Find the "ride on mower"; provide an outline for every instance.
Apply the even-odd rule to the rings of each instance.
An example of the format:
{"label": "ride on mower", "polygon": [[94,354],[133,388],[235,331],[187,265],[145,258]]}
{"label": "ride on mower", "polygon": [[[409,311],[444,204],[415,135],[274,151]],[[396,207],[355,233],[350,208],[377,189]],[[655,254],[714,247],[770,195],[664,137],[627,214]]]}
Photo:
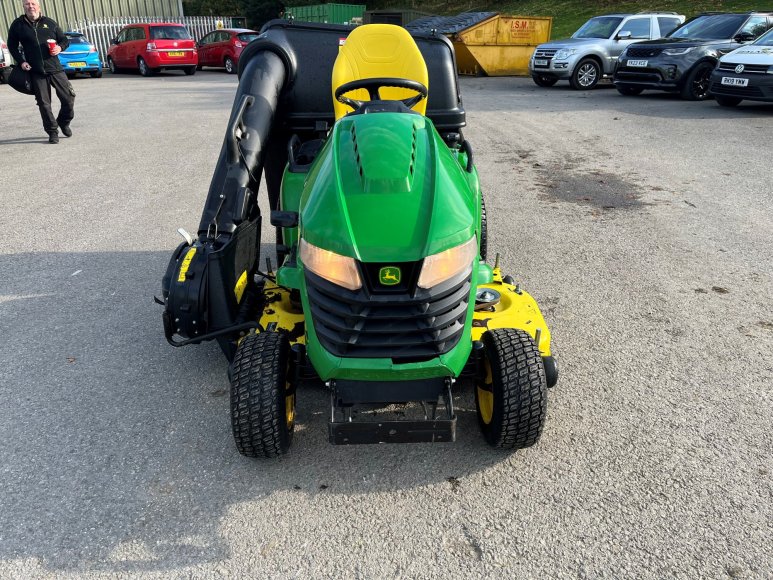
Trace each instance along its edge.
{"label": "ride on mower", "polygon": [[[393,25],[335,26],[276,21],[269,22],[240,58],[240,80],[227,130],[196,238],[179,229],[185,240],[175,251],[163,280],[163,320],[166,339],[175,347],[216,339],[229,361],[232,428],[238,451],[249,457],[273,457],[287,452],[293,435],[297,389],[301,383],[319,381],[330,391],[329,441],[336,444],[455,441],[454,393],[464,384],[473,384],[479,424],[489,445],[510,450],[531,446],[539,439],[546,414],[547,388],[557,383],[558,370],[550,349],[550,332],[534,299],[495,265],[487,265],[485,209],[470,143],[461,134],[466,120],[459,93],[453,47],[443,35],[415,34]],[[259,266],[261,214],[256,195],[264,175],[272,224],[276,230],[276,270],[268,255],[264,272]],[[392,405],[413,406],[416,417],[384,420],[376,411]]]}

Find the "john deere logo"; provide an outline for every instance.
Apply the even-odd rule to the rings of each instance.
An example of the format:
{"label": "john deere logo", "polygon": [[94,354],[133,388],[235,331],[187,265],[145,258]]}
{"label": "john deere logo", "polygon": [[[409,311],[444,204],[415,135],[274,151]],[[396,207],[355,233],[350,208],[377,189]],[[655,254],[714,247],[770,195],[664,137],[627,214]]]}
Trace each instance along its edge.
{"label": "john deere logo", "polygon": [[400,283],[401,277],[401,272],[399,268],[395,267],[385,267],[380,269],[379,274],[379,280],[382,285],[389,286],[396,285]]}

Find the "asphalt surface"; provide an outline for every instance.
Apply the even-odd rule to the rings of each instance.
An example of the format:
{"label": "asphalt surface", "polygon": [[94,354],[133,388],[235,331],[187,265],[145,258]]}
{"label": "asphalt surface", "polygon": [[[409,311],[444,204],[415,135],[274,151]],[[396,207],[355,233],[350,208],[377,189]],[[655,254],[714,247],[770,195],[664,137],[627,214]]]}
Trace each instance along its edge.
{"label": "asphalt surface", "polygon": [[660,92],[626,98],[609,87],[586,93],[560,86],[542,90],[523,78],[460,79],[471,141],[486,197],[491,256],[500,252],[502,267],[537,298],[551,327],[562,377],[550,394],[547,425],[537,446],[511,455],[488,449],[478,431],[471,392],[459,392],[458,440],[455,444],[336,447],[327,443],[328,394],[317,388],[300,392],[294,447],[280,460],[256,461],[240,457],[231,441],[226,361],[214,344],[173,349],[163,339],[160,308],[152,303],[181,227],[195,232],[227,123],[237,79],[220,72],[203,71],[190,78],[173,72],[149,79],[128,75],[78,79],[74,136],[49,146],[32,99],[0,85],[0,241],[0,578],[124,577],[387,578],[773,578],[773,388],[773,209],[771,165],[773,106],[747,103],[729,110],[710,102],[688,103]]}

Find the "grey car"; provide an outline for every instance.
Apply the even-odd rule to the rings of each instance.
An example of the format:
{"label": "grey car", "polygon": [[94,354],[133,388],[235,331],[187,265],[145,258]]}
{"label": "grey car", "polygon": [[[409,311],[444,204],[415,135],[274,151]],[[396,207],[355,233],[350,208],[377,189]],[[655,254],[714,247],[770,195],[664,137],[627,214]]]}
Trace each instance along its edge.
{"label": "grey car", "polygon": [[529,71],[535,83],[540,86],[547,87],[554,85],[559,80],[568,80],[575,90],[585,90],[594,88],[600,79],[613,74],[618,57],[627,46],[636,41],[660,38],[677,28],[685,20],[685,16],[674,13],[639,13],[637,14],[610,14],[591,18],[568,39],[558,40],[537,46],[529,63]]}

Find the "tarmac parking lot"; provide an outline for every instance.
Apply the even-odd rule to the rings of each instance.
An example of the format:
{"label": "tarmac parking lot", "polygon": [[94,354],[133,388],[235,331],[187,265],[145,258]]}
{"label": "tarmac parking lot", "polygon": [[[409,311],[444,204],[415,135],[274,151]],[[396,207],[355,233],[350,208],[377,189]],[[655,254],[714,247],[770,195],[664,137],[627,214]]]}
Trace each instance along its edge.
{"label": "tarmac parking lot", "polygon": [[[289,453],[279,460],[253,461],[238,455],[231,437],[226,361],[214,343],[175,349],[164,341],[160,307],[152,303],[182,227],[195,233],[226,127],[238,78],[206,69],[189,78],[177,72],[78,79],[73,137],[49,146],[33,99],[0,84],[0,198],[4,220],[0,252],[0,578],[122,577],[387,578],[768,578],[773,576],[773,171],[773,105],[745,103],[731,110],[658,92],[625,98],[609,86],[588,92],[538,88],[527,78],[461,78],[460,85],[488,214],[489,252],[540,304],[552,332],[561,378],[549,395],[548,420],[538,445],[510,455],[488,448],[479,434],[471,390],[457,393],[457,443],[337,447],[327,443],[328,394],[319,388],[300,391],[295,439]],[[263,251],[269,253],[273,233],[264,218]]]}

